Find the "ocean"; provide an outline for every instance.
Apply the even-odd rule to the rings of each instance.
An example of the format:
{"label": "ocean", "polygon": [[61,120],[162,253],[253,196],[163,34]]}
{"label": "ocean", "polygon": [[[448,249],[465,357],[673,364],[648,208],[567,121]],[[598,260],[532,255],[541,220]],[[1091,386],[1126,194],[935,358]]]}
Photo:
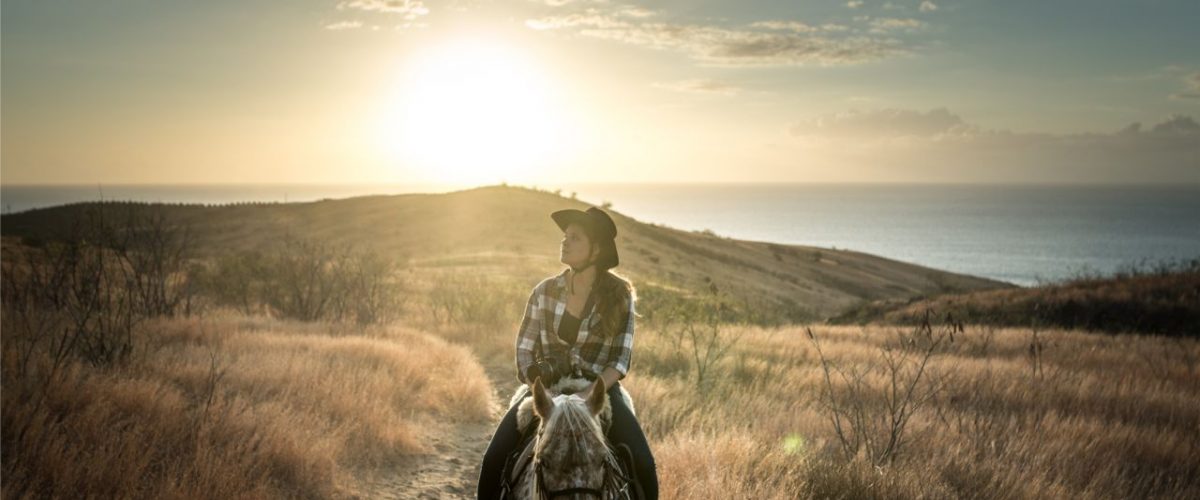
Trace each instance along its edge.
{"label": "ocean", "polygon": [[[561,188],[565,196],[575,191],[580,199],[593,204],[611,203],[614,210],[644,222],[652,222],[688,230],[705,230],[733,238],[855,250],[931,267],[1025,285],[1065,279],[1082,274],[1108,274],[1132,265],[1200,257],[1200,186],[1102,186],[767,184],[706,185],[702,184],[571,184],[541,188]],[[371,194],[446,191],[436,186],[400,185],[259,185],[255,186],[103,186],[0,186],[0,201],[6,213],[73,202],[99,199],[191,203],[228,203],[238,201],[308,201]]]}

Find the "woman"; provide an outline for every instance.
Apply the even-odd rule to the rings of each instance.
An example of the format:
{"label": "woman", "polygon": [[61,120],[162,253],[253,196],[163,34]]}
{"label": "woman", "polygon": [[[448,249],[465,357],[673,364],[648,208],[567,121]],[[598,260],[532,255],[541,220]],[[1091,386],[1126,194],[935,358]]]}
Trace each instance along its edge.
{"label": "woman", "polygon": [[[635,417],[619,393],[619,381],[628,372],[632,351],[634,327],[634,290],[631,284],[609,271],[619,263],[615,242],[616,226],[606,212],[592,206],[586,211],[561,209],[550,216],[563,232],[560,260],[570,268],[537,284],[530,296],[516,342],[517,376],[522,383],[531,384],[539,377],[550,378],[557,374],[543,372],[564,372],[581,375],[590,380],[603,379],[612,407],[612,422],[607,436],[611,445],[627,445],[634,456],[636,476],[647,499],[657,499],[657,480],[654,462],[645,437]],[[479,499],[494,499],[500,490],[502,470],[506,459],[516,446],[520,436],[516,423],[517,405],[513,405],[501,421],[484,456],[477,493]],[[579,395],[585,398],[592,390],[590,385]]]}

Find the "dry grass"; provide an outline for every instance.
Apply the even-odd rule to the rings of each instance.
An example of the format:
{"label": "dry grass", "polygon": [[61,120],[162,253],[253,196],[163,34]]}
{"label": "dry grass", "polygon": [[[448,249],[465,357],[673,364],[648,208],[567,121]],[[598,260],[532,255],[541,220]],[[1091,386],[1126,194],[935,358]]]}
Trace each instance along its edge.
{"label": "dry grass", "polygon": [[1158,268],[1107,276],[1096,276],[1026,288],[1002,289],[943,295],[915,301],[880,301],[867,304],[843,313],[835,321],[842,323],[880,321],[890,323],[918,324],[928,310],[936,311],[968,322],[1008,326],[1050,326],[1066,329],[1081,329],[1113,333],[1136,332],[1178,336],[1195,336],[1200,327],[1200,258],[1181,263],[1165,264]]}
{"label": "dry grass", "polygon": [[[336,497],[352,492],[355,469],[411,465],[410,458],[425,451],[423,438],[448,420],[489,421],[491,386],[480,364],[511,367],[513,342],[525,298],[536,280],[559,269],[537,255],[506,261],[496,255],[531,256],[523,247],[487,249],[469,241],[527,241],[507,234],[489,240],[451,223],[428,256],[402,271],[407,290],[401,318],[406,326],[359,328],[288,322],[207,310],[202,320],[149,320],[139,326],[136,351],[122,363],[98,367],[72,361],[57,369],[41,351],[22,365],[20,325],[6,302],[4,320],[2,439],[4,498],[83,497],[193,498]],[[849,454],[834,433],[824,393],[834,393],[866,415],[881,419],[890,379],[880,370],[883,346],[901,349],[908,327],[815,327],[822,351],[836,369],[861,378],[826,381],[817,352],[800,325],[777,329],[721,326],[720,336],[739,339],[726,357],[717,357],[700,385],[689,344],[654,330],[652,321],[683,295],[663,295],[643,308],[632,372],[627,381],[658,459],[664,498],[1042,498],[1200,497],[1200,347],[1195,339],[1099,335],[1073,331],[973,327],[936,349],[918,389],[925,404],[912,413],[899,448],[885,460]],[[805,287],[812,295],[865,286],[850,273],[837,279],[822,269],[830,259],[840,259],[837,269],[852,268],[854,254],[830,253],[796,266],[795,285],[837,280],[838,286]],[[730,264],[729,273],[742,273],[730,251],[754,252],[757,246],[704,235],[701,256]],[[721,283],[721,289],[755,304],[762,302],[708,275],[662,279],[657,286],[630,274],[647,289],[687,290],[689,282]],[[938,275],[903,268],[893,281],[914,283],[913,293]],[[769,262],[803,261],[805,254],[779,247]],[[665,249],[635,247],[630,254],[661,257],[670,270]],[[467,203],[454,219],[463,224],[483,214]],[[392,233],[393,238],[423,242],[423,231]],[[560,207],[560,200],[545,195],[539,207]],[[633,224],[625,234],[661,229]],[[859,432],[868,438],[883,426],[869,425]],[[527,231],[555,232],[547,224]]]}
{"label": "dry grass", "polygon": [[[716,287],[759,310],[782,309],[773,319],[822,318],[866,299],[996,288],[995,282],[945,273],[851,252],[747,242],[644,224],[613,212],[621,227],[622,269],[645,292],[633,369],[626,380],[658,460],[664,498],[1043,498],[1200,497],[1200,349],[1195,339],[1095,335],[1074,331],[973,327],[937,349],[918,388],[925,404],[912,413],[899,448],[885,460],[848,456],[835,435],[822,394],[854,395],[844,400],[877,419],[890,380],[880,367],[882,346],[895,345],[907,330],[890,327],[815,327],[823,352],[837,369],[862,378],[827,382],[816,350],[800,326],[772,329],[725,326],[721,335],[739,339],[697,384],[693,353],[653,329],[672,304]],[[175,218],[195,227],[202,258],[256,248],[292,230],[318,238],[354,243],[390,256],[409,256],[397,280],[405,284],[400,326],[361,329],[279,321],[205,310],[201,320],[150,320],[140,325],[137,348],[123,363],[99,367],[72,361],[59,368],[41,351],[26,366],[15,338],[24,338],[5,303],[2,401],[3,497],[272,498],[328,498],[350,493],[355,469],[411,465],[427,434],[442,431],[445,420],[489,421],[491,386],[481,366],[511,366],[514,336],[526,296],[537,280],[562,269],[553,255],[560,233],[545,217],[551,210],[585,205],[547,193],[503,186],[439,195],[376,197],[286,205],[169,208]],[[1080,302],[1109,316],[1086,315],[1089,322],[1125,329],[1118,320],[1190,319],[1195,309],[1195,279],[1174,282],[1131,281],[1115,288],[1089,286],[1044,296],[1068,319]],[[43,231],[69,222],[75,209],[65,208],[4,217],[6,233],[49,238]],[[982,309],[997,308],[1019,325],[1032,321],[1025,289],[975,294]]]}
{"label": "dry grass", "polygon": [[[639,413],[657,456],[664,498],[926,498],[964,497],[975,498],[1200,498],[1200,374],[1191,361],[1200,356],[1198,342],[1135,336],[1106,336],[1073,331],[1040,332],[1042,371],[1034,373],[1030,357],[1031,330],[971,328],[940,348],[930,361],[929,383],[921,386],[932,399],[912,417],[905,442],[894,463],[874,468],[865,457],[845,459],[826,410],[820,403],[824,380],[816,351],[799,326],[776,330],[751,328],[736,333],[743,339],[705,394],[691,389],[673,344],[651,331],[642,331],[632,371],[626,382],[639,405]],[[882,345],[893,344],[907,329],[872,327],[814,327],[826,355],[839,367],[878,363]],[[887,378],[867,378],[867,384],[882,392]]]}
{"label": "dry grass", "polygon": [[[845,458],[821,401],[824,378],[816,351],[800,326],[777,329],[745,327],[722,333],[740,338],[732,353],[715,367],[705,391],[696,391],[688,357],[664,335],[642,327],[628,384],[658,461],[663,498],[1126,498],[1183,498],[1200,496],[1200,371],[1200,343],[1188,340],[1050,330],[1039,332],[1041,370],[1034,371],[1030,330],[971,327],[939,348],[929,364],[929,403],[914,414],[896,459],[876,468],[866,457]],[[509,363],[515,324],[449,324],[425,318],[418,329],[398,327],[358,330],[221,313],[201,319],[147,322],[136,354],[123,369],[101,369],[73,363],[51,384],[33,384],[45,367],[35,366],[29,378],[12,378],[6,350],[3,402],[4,497],[321,498],[344,496],[354,485],[352,471],[384,465],[407,466],[423,450],[422,437],[444,419],[489,420],[490,385],[476,359]],[[878,364],[881,348],[909,334],[907,327],[817,327],[813,328],[826,355],[839,368]],[[424,330],[470,344],[471,351],[428,334]],[[882,390],[886,379],[872,374],[865,385]]]}
{"label": "dry grass", "polygon": [[367,330],[364,335],[342,335],[326,326],[220,314],[203,319],[150,322],[143,331],[139,353],[124,368],[100,369],[73,362],[52,381],[38,375],[49,371],[37,364],[23,377],[16,377],[6,348],[3,402],[4,498],[81,497],[198,498],[337,497],[353,486],[351,472],[357,468],[406,463],[404,459],[428,450],[421,441],[435,420],[456,419],[479,421],[490,419],[491,384],[468,350],[420,332],[398,327]]}

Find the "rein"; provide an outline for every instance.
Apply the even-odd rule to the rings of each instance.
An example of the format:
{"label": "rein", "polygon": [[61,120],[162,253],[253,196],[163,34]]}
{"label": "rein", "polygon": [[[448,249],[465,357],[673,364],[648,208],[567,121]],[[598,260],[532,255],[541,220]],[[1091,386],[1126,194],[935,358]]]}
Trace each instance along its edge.
{"label": "rein", "polygon": [[607,498],[632,500],[632,495],[629,489],[630,478],[623,474],[616,460],[615,456],[610,454],[604,464],[605,471],[601,489],[584,487],[567,488],[559,490],[549,490],[545,485],[540,461],[536,456],[532,458],[535,481],[535,497],[541,500],[548,500],[563,496],[579,494],[588,494],[603,499]]}

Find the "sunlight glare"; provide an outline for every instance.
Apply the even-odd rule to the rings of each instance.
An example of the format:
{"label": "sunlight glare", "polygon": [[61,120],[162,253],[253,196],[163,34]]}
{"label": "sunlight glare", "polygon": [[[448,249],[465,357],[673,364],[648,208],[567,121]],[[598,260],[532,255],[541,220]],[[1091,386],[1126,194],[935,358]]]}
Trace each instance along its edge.
{"label": "sunlight glare", "polygon": [[460,40],[425,52],[406,64],[402,83],[385,114],[381,128],[382,141],[392,157],[420,170],[430,181],[455,184],[475,184],[530,180],[562,158],[570,142],[569,132],[555,88],[538,66],[520,51],[493,40]]}

